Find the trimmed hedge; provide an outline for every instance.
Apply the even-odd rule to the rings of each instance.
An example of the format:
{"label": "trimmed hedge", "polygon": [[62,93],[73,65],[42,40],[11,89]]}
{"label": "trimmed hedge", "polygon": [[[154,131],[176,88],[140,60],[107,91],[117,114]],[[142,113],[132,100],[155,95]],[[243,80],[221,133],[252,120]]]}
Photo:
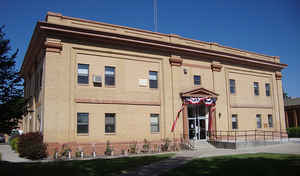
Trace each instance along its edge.
{"label": "trimmed hedge", "polygon": [[287,128],[288,137],[290,138],[293,137],[300,137],[300,127],[293,127],[291,128]]}
{"label": "trimmed hedge", "polygon": [[47,157],[47,147],[45,143],[43,143],[43,136],[41,133],[37,132],[30,132],[32,133],[27,133],[20,136],[18,145],[18,149],[20,156],[20,157],[24,157],[29,159],[34,160],[42,159]]}

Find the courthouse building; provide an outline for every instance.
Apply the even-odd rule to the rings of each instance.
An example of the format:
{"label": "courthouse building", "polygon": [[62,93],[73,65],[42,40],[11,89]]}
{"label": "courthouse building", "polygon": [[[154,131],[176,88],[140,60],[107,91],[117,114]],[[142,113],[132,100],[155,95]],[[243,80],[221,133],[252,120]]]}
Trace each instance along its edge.
{"label": "courthouse building", "polygon": [[20,71],[24,77],[25,91],[25,97],[30,100],[28,105],[29,113],[24,117],[23,124],[24,132],[41,131],[50,150],[63,144],[68,144],[73,147],[81,145],[87,151],[90,145],[103,147],[108,139],[118,150],[118,146],[124,146],[133,141],[142,141],[146,139],[152,142],[158,142],[163,139],[208,140],[207,131],[211,130],[215,131],[252,130],[285,131],[284,106],[282,92],[281,70],[288,65],[280,63],[279,56],[270,56],[233,48],[216,43],[204,42],[186,38],[173,34],[165,34],[71,17],[64,16],[60,14],[49,12],[45,20],[37,23]]}

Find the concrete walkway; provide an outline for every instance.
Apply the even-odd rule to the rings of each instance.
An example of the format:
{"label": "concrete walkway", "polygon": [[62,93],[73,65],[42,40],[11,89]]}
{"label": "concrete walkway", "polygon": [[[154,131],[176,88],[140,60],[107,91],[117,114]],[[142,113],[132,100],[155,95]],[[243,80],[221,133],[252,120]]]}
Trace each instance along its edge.
{"label": "concrete walkway", "polygon": [[136,170],[126,173],[120,174],[123,176],[132,176],[136,175],[141,176],[156,176],[161,174],[169,170],[180,166],[193,159],[200,158],[216,156],[233,155],[238,154],[261,153],[268,153],[291,154],[300,154],[300,143],[287,143],[283,144],[254,147],[234,150],[230,149],[213,149],[193,151],[186,151],[178,152],[173,158],[155,163],[141,167]]}
{"label": "concrete walkway", "polygon": [[[245,148],[235,150],[229,149],[221,149],[211,148],[194,151],[185,151],[177,152],[176,155],[169,159],[162,161],[143,166],[133,171],[126,173],[120,174],[123,176],[132,176],[136,175],[141,176],[151,175],[152,176],[159,175],[169,170],[180,166],[184,164],[193,159],[200,158],[216,156],[233,155],[238,154],[261,153],[269,153],[292,154],[300,154],[300,142],[296,141],[297,142],[292,142],[288,143],[272,145],[262,146],[257,147]],[[32,162],[31,160],[20,158],[17,153],[11,150],[10,145],[0,145],[0,151],[2,155],[2,160],[6,161],[15,162]]]}
{"label": "concrete walkway", "polygon": [[19,157],[18,154],[19,153],[14,152],[9,145],[5,144],[0,144],[0,152],[2,156],[2,160],[4,161],[15,162],[28,162],[32,161],[24,158]]}

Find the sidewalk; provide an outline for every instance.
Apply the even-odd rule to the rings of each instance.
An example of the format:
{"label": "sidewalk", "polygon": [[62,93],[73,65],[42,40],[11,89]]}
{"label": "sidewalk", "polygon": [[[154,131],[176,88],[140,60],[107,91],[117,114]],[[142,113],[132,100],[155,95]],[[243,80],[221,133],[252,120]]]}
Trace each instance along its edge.
{"label": "sidewalk", "polygon": [[[232,155],[240,154],[259,153],[267,153],[290,154],[300,154],[300,142],[291,142],[289,143],[261,146],[257,147],[245,148],[235,150],[231,149],[220,149],[212,148],[193,151],[181,151],[176,153],[176,155],[169,159],[162,161],[143,166],[133,171],[125,173],[120,174],[124,176],[144,175],[142,176],[148,175],[155,176],[174,168],[178,167],[184,164],[193,159],[200,158],[217,156]],[[2,154],[2,160],[12,162],[32,162],[31,160],[20,158],[17,153],[11,150],[9,145],[0,145],[0,151]]]}
{"label": "sidewalk", "polygon": [[32,161],[24,158],[19,157],[17,153],[13,151],[9,145],[5,144],[0,144],[0,152],[2,156],[2,161],[17,162],[28,162]]}
{"label": "sidewalk", "polygon": [[235,150],[231,149],[215,149],[192,151],[187,151],[177,152],[173,158],[141,167],[134,171],[128,172],[130,173],[126,173],[120,174],[123,176],[132,176],[137,175],[144,176],[148,175],[155,176],[159,175],[169,170],[180,166],[184,164],[193,159],[217,156],[232,155],[240,154],[259,153],[267,153],[290,154],[300,154],[300,143],[285,143],[283,144],[271,145],[255,147],[239,149]]}

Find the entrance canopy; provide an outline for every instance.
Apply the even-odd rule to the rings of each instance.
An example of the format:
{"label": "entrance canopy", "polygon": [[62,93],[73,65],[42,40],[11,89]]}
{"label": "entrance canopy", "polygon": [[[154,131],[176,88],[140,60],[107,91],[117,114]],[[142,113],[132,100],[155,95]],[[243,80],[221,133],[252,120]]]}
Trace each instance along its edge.
{"label": "entrance canopy", "polygon": [[181,93],[182,101],[183,99],[183,104],[202,104],[202,103],[208,106],[214,106],[216,102],[218,94],[217,94],[214,92],[206,89],[202,87],[201,87],[194,89]]}
{"label": "entrance canopy", "polygon": [[184,92],[181,92],[180,95],[182,98],[202,97],[206,97],[217,98],[217,96],[220,95],[210,90],[206,89],[202,87],[196,87],[198,88],[191,89]]}
{"label": "entrance canopy", "polygon": [[[209,110],[209,118],[208,116],[209,122],[209,130],[212,130],[212,119],[213,113],[211,112],[215,111],[215,103],[217,99],[218,94],[210,90],[206,89],[202,87],[199,87],[180,93],[180,95],[183,101],[182,107],[180,108],[178,112],[175,120],[172,125],[171,132],[173,132],[175,128],[176,123],[181,113],[185,108],[187,112],[187,105],[190,104],[205,104],[205,105],[210,107]],[[184,137],[186,140],[187,136],[187,121],[186,123],[187,117],[186,118],[184,114],[183,115],[184,124],[183,122],[184,130]]]}

